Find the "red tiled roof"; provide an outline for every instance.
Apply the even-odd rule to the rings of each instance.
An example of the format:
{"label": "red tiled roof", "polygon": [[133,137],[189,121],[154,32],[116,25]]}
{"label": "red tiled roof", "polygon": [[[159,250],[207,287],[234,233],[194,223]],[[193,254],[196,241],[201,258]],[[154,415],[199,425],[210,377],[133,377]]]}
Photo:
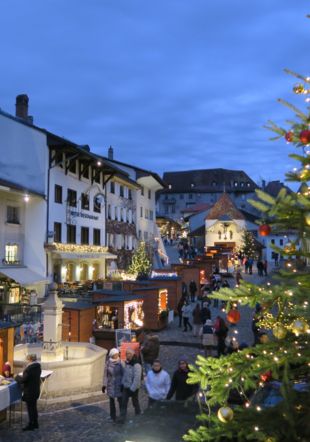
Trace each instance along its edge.
{"label": "red tiled roof", "polygon": [[210,210],[208,214],[205,219],[212,220],[216,220],[223,216],[227,216],[232,219],[245,219],[244,215],[240,212],[231,199],[225,192],[221,197],[214,205]]}

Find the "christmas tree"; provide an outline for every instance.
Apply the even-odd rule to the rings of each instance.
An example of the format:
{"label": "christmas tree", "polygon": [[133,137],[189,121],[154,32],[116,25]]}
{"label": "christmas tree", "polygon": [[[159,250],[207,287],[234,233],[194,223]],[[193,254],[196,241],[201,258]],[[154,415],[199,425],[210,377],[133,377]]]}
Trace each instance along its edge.
{"label": "christmas tree", "polygon": [[151,261],[148,255],[146,248],[145,242],[141,241],[138,247],[135,251],[132,257],[131,265],[129,267],[128,272],[135,275],[137,279],[147,279],[149,275],[152,266]]}
{"label": "christmas tree", "polygon": [[[309,388],[310,362],[310,314],[309,310],[310,276],[309,268],[310,252],[310,190],[308,183],[310,176],[310,108],[305,113],[285,102],[296,113],[297,121],[289,122],[286,130],[271,122],[268,126],[280,136],[295,145],[299,152],[290,156],[299,162],[299,167],[287,175],[288,180],[299,182],[301,191],[289,194],[283,188],[275,199],[262,191],[257,191],[258,201],[251,201],[262,213],[274,233],[293,229],[299,237],[297,241],[283,248],[274,247],[275,251],[287,258],[286,267],[265,286],[258,286],[244,282],[235,290],[223,289],[215,296],[228,302],[228,310],[234,304],[247,305],[253,308],[259,303],[261,307],[261,314],[258,326],[265,331],[264,337],[259,344],[217,359],[198,356],[195,366],[191,366],[190,383],[200,383],[202,410],[200,417],[201,425],[183,437],[188,441],[245,441],[249,440],[269,442],[300,441],[305,442],[310,440],[310,392]],[[295,93],[310,96],[310,79],[295,74],[300,81],[293,89]],[[268,407],[262,398],[271,391],[277,391],[276,400]],[[242,405],[234,407],[229,404],[233,395],[238,397]]]}
{"label": "christmas tree", "polygon": [[242,237],[241,241],[242,241],[239,251],[244,256],[248,258],[255,258],[257,254],[254,237],[252,233],[246,230],[243,230]]}

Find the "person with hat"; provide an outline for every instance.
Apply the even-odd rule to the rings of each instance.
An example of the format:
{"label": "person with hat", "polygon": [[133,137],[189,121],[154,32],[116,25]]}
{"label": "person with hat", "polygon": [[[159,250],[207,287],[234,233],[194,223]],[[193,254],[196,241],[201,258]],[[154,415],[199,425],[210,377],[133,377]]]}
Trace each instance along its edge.
{"label": "person with hat", "polygon": [[200,335],[202,339],[202,344],[205,352],[205,356],[208,357],[208,356],[212,356],[213,349],[217,346],[217,339],[214,333],[214,328],[213,323],[211,319],[207,319],[201,331]]}
{"label": "person with hat", "polygon": [[12,368],[10,362],[8,361],[4,363],[2,370],[2,375],[6,378],[12,378],[13,376]]}
{"label": "person with hat", "polygon": [[142,367],[139,363],[134,350],[130,348],[126,348],[126,360],[124,366],[122,381],[122,400],[120,418],[118,421],[120,423],[124,423],[126,419],[128,403],[130,398],[132,399],[132,403],[135,410],[135,414],[137,415],[141,414],[138,393],[139,395],[139,389],[141,385],[142,373]]}
{"label": "person with hat", "polygon": [[22,385],[23,391],[22,399],[26,402],[29,420],[28,425],[22,431],[32,431],[39,428],[38,421],[37,401],[40,395],[41,373],[41,366],[37,359],[36,354],[29,354],[26,358],[27,365],[24,370],[22,375],[18,375],[14,378],[18,383]]}
{"label": "person with hat", "polygon": [[124,369],[123,363],[120,358],[119,351],[117,348],[112,348],[109,353],[109,356],[105,366],[104,377],[102,391],[104,393],[106,392],[109,398],[110,406],[110,416],[111,422],[116,422],[116,399],[119,405],[119,409],[121,409],[122,385],[122,380]]}

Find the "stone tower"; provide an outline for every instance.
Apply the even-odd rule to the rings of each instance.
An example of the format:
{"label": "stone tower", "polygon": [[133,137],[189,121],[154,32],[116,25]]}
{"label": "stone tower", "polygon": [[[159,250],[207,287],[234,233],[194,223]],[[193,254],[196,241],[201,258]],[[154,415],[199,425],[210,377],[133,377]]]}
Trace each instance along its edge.
{"label": "stone tower", "polygon": [[49,293],[47,299],[43,305],[44,321],[43,320],[44,325],[43,348],[41,358],[41,362],[61,361],[64,359],[63,350],[61,345],[62,335],[62,311],[63,305],[62,301],[58,297],[57,286],[56,282],[49,285]]}

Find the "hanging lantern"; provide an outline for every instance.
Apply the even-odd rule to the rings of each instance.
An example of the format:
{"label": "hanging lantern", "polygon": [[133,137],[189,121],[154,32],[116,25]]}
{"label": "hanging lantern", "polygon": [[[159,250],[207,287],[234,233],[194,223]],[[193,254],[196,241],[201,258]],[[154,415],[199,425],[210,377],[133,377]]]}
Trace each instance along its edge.
{"label": "hanging lantern", "polygon": [[258,231],[260,236],[267,236],[271,233],[271,229],[270,225],[266,224],[263,224],[259,226]]}
{"label": "hanging lantern", "polygon": [[240,320],[241,316],[239,311],[236,309],[231,309],[227,314],[227,320],[232,324],[237,324]]}
{"label": "hanging lantern", "polygon": [[286,337],[287,331],[285,327],[281,325],[277,325],[272,329],[273,335],[278,339],[282,339]]}
{"label": "hanging lantern", "polygon": [[310,130],[303,130],[300,134],[299,136],[301,143],[305,144],[309,144],[310,142]]}
{"label": "hanging lantern", "polygon": [[272,372],[273,371],[269,370],[266,372],[261,374],[260,377],[261,381],[264,382],[268,382],[272,380]]}
{"label": "hanging lantern", "polygon": [[297,336],[298,336],[303,333],[304,333],[307,327],[304,321],[300,320],[296,320],[292,323],[291,328],[293,333]]}
{"label": "hanging lantern", "polygon": [[224,423],[227,423],[232,420],[234,415],[233,410],[229,407],[221,407],[218,411],[217,415],[219,420]]}

